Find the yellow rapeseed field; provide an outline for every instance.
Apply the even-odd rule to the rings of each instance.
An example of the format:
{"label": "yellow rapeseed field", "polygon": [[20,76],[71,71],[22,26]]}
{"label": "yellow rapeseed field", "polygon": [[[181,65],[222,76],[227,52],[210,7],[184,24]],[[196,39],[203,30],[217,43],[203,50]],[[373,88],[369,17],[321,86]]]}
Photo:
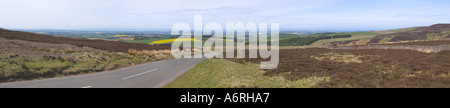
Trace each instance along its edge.
{"label": "yellow rapeseed field", "polygon": [[124,37],[128,35],[126,35],[116,35],[113,37]]}
{"label": "yellow rapeseed field", "polygon": [[233,41],[235,40],[227,39],[211,39],[214,40],[218,40],[229,41]]}
{"label": "yellow rapeseed field", "polygon": [[160,40],[151,42],[150,44],[160,44],[169,43],[177,41],[200,41],[200,40],[192,38],[179,38],[178,40],[176,39],[172,39]]}

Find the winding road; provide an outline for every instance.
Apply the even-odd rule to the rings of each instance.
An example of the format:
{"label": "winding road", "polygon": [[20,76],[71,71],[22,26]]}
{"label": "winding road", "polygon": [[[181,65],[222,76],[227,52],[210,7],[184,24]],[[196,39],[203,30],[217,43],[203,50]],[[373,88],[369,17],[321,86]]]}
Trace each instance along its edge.
{"label": "winding road", "polygon": [[183,58],[181,59],[176,59],[159,61],[140,65],[125,68],[112,71],[90,74],[73,76],[54,78],[38,80],[15,82],[5,83],[0,84],[0,88],[159,88],[172,81],[202,61],[207,58]]}

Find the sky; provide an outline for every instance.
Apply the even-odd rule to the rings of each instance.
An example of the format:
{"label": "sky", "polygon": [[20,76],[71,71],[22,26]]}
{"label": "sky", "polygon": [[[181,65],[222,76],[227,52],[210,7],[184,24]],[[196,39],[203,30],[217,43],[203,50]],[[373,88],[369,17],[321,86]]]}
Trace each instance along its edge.
{"label": "sky", "polygon": [[203,15],[203,24],[215,22],[225,26],[225,23],[279,23],[281,30],[379,30],[421,26],[426,26],[438,23],[450,23],[450,0],[0,0],[0,28],[15,29],[92,29],[99,28],[120,29],[124,28],[137,29],[170,29],[175,23],[184,23],[193,24],[193,19],[194,15]]}

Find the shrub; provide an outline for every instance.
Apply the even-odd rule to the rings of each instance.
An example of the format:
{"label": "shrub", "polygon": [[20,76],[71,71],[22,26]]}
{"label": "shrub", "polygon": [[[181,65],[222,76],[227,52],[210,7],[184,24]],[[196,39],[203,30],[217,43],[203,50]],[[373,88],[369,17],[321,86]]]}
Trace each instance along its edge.
{"label": "shrub", "polygon": [[27,61],[24,57],[20,56],[17,54],[5,54],[0,56],[0,71],[1,77],[5,77],[18,76],[25,72],[27,71],[23,68],[23,63],[27,62]]}
{"label": "shrub", "polygon": [[121,68],[129,66],[128,63],[123,60],[115,60],[110,63],[109,64],[109,65],[105,67],[105,70],[111,70],[119,68]]}
{"label": "shrub", "polygon": [[[16,54],[6,54],[0,55],[0,82],[4,82],[20,80],[25,80],[50,77],[81,74],[81,73],[98,72],[125,67],[136,64],[140,64],[159,59],[166,59],[171,57],[170,50],[149,50],[137,51],[129,50],[130,54],[119,52],[97,52],[81,51],[77,51],[71,48],[67,48],[63,50],[54,50],[42,48],[35,48],[35,52],[41,53],[42,51],[45,52],[45,55],[32,58]],[[72,54],[68,54],[69,52],[73,52]]]}
{"label": "shrub", "polygon": [[39,61],[34,61],[25,63],[25,67],[27,68],[29,72],[44,75],[56,75],[60,73],[64,70],[68,68],[71,63],[58,60],[52,60],[48,61],[46,60],[43,60]]}
{"label": "shrub", "polygon": [[[280,62],[278,68],[266,71],[265,75],[272,76],[284,75],[286,79],[295,80],[294,81],[314,76],[319,77],[330,76],[330,81],[318,84],[314,87],[368,87],[373,88],[378,87],[382,88],[395,87],[450,87],[450,80],[448,76],[450,73],[450,51],[444,51],[437,53],[425,53],[408,50],[385,50],[381,49],[359,50],[338,50],[318,49],[301,49],[280,50]],[[228,59],[237,62],[246,62],[259,63],[262,61],[269,61],[261,58],[253,59],[246,58],[248,59]],[[352,62],[344,63],[339,63],[343,61],[339,59],[331,59],[332,56],[346,59],[343,60],[362,61],[359,63]],[[325,57],[326,59],[317,60],[317,57]]]}
{"label": "shrub", "polygon": [[141,50],[141,51],[133,49],[129,49],[131,50],[128,50],[128,54],[140,56],[145,56],[156,57],[158,59],[167,59],[171,57],[171,50],[151,50],[153,51],[145,50]]}
{"label": "shrub", "polygon": [[1,70],[3,75],[2,76],[6,78],[7,77],[12,77],[16,76],[27,75],[23,73],[27,72],[26,71],[23,67],[22,65],[14,64],[8,64],[10,65],[6,65],[2,66],[2,69]]}

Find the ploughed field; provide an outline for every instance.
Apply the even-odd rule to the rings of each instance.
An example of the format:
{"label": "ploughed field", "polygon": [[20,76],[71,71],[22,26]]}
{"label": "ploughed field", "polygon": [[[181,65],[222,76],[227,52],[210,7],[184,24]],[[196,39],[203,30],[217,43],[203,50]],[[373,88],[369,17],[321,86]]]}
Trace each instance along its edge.
{"label": "ploughed field", "polygon": [[[265,70],[264,76],[278,76],[282,75],[286,79],[294,81],[301,79],[313,77],[329,77],[330,80],[317,84],[312,87],[359,87],[375,88],[394,87],[450,87],[450,80],[449,76],[450,72],[450,51],[443,51],[435,53],[426,53],[409,50],[365,49],[367,50],[336,50],[316,48],[310,48],[306,49],[294,49],[280,50],[280,62],[278,68],[271,70]],[[269,60],[257,59],[250,59],[230,59],[229,60],[240,63],[247,63],[245,62],[258,63]]]}

